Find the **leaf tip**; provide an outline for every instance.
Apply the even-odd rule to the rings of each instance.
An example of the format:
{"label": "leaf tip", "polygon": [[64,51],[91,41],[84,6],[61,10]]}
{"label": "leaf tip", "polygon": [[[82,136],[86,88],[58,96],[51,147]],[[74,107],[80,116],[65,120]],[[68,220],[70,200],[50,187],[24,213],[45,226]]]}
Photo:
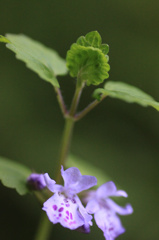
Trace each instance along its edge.
{"label": "leaf tip", "polygon": [[12,43],[9,41],[10,40],[5,37],[1,35],[0,36],[0,42],[8,43]]}

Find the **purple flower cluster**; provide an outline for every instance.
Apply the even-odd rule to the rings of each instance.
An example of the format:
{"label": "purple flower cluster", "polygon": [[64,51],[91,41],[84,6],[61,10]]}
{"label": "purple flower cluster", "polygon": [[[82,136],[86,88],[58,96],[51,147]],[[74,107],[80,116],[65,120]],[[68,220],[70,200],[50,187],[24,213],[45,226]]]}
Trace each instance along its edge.
{"label": "purple flower cluster", "polygon": [[72,167],[64,171],[63,166],[61,169],[61,174],[64,181],[64,186],[56,184],[56,182],[50,178],[47,173],[39,177],[42,179],[42,183],[43,187],[47,187],[50,191],[54,193],[43,205],[43,209],[46,213],[49,219],[53,224],[60,223],[64,227],[68,228],[72,230],[77,229],[82,231],[86,233],[90,233],[90,227],[92,224],[92,214],[94,214],[94,218],[97,225],[103,232],[104,236],[106,240],[113,240],[125,231],[124,227],[122,225],[118,214],[123,215],[131,214],[134,211],[129,203],[125,207],[121,207],[118,205],[111,199],[108,197],[120,196],[127,197],[127,193],[122,190],[117,190],[115,184],[111,181],[106,183],[101,186],[96,190],[88,191],[83,201],[87,205],[84,207],[82,203],[77,194],[94,186],[97,184],[97,179],[93,176],[81,175],[80,171],[76,168]]}
{"label": "purple flower cluster", "polygon": [[92,187],[97,184],[96,178],[92,176],[82,176],[80,172],[77,168],[73,167],[68,169],[64,171],[62,166],[61,172],[64,182],[64,186],[56,184],[54,180],[50,179],[49,175],[46,173],[44,176],[47,186],[50,191],[54,193],[54,195],[46,201],[43,205],[43,209],[47,214],[50,221],[55,224],[59,223],[63,226],[70,229],[76,229],[84,225],[87,230],[91,224],[92,225],[91,221],[92,217],[86,210],[83,206],[77,194],[82,191]]}
{"label": "purple flower cluster", "polygon": [[125,230],[121,223],[120,219],[117,214],[123,215],[127,215],[132,213],[133,211],[132,206],[128,203],[125,207],[121,207],[118,205],[111,199],[108,197],[116,197],[120,196],[127,197],[127,193],[125,191],[121,190],[117,190],[115,184],[111,181],[106,183],[99,187],[96,191],[92,191],[88,192],[85,202],[87,203],[86,208],[87,212],[91,214],[94,214],[95,221],[97,225],[103,232],[104,236],[106,240],[113,240],[121,234],[125,232]]}

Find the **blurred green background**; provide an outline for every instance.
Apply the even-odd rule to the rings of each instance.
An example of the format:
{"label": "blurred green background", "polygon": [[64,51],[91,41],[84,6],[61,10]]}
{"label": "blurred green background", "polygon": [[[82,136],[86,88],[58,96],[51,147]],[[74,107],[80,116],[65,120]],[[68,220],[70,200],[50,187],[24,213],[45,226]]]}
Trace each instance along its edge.
{"label": "blurred green background", "polygon": [[[110,80],[122,81],[139,87],[159,101],[159,1],[153,0],[120,0],[116,1],[100,0],[63,1],[57,0],[34,0],[30,1],[6,0],[0,0],[0,34],[11,33],[23,33],[58,51],[63,58],[72,43],[80,36],[92,30],[98,30],[104,42],[110,44]],[[134,209],[134,215],[122,217],[122,221],[127,230],[125,234],[117,238],[124,240],[140,239],[141,240],[158,239],[159,231],[158,183],[159,179],[158,171],[159,167],[158,161],[159,155],[159,113],[151,108],[143,108],[135,104],[129,105],[121,101],[111,99],[107,99],[82,120],[76,124],[71,148],[71,152],[100,168],[107,174],[129,194],[129,198],[121,203],[131,202]],[[48,172],[53,178],[55,171],[55,167],[64,121],[60,112],[52,86],[39,78],[36,74],[27,69],[22,62],[15,60],[14,54],[5,48],[4,44],[0,44],[0,151],[0,155],[12,159],[40,172]],[[1,239],[32,239],[40,217],[41,209],[32,195],[21,197],[13,190],[8,189],[0,185],[1,196],[0,201],[0,213]],[[93,225],[90,235],[83,235],[75,231],[64,229],[59,225],[54,226],[51,239],[96,239],[100,240],[104,239],[102,232]],[[76,82],[68,76],[59,78],[65,100],[69,106]],[[80,109],[91,101],[91,95],[93,88],[86,88],[81,99]]]}

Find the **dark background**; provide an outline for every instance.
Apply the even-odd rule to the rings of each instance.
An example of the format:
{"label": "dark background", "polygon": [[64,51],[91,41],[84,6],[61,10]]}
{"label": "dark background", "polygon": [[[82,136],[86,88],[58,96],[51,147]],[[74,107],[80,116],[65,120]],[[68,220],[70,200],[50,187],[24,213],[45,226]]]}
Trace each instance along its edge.
{"label": "dark background", "polygon": [[[63,1],[57,0],[34,0],[30,1],[6,0],[0,0],[0,34],[11,33],[23,33],[58,51],[63,58],[72,43],[80,36],[92,30],[98,30],[102,36],[103,42],[110,44],[110,79],[116,81],[122,81],[139,87],[159,101],[159,2],[155,0],[120,0],[116,1],[100,0]],[[135,104],[127,104],[121,101],[107,99],[82,120],[76,124],[71,149],[73,153],[100,168],[107,174],[129,194],[129,198],[122,203],[130,202],[134,209],[134,215],[122,217],[122,221],[127,230],[125,234],[117,238],[124,240],[141,240],[158,239],[159,231],[158,183],[159,179],[158,173],[159,167],[158,163],[159,153],[159,113],[151,108],[143,108]],[[51,86],[25,67],[24,63],[16,60],[14,55],[1,43],[0,48],[0,155],[20,162],[37,171],[48,172],[53,176],[57,159],[59,146],[64,123],[62,116],[57,103],[55,94]],[[8,189],[0,185],[1,196],[0,201],[0,232],[2,240],[15,239],[33,239],[40,216],[41,210],[33,196],[29,195],[21,197],[13,190]],[[91,234],[87,235],[65,229],[58,225],[54,226],[51,239],[104,239],[102,232],[93,225]],[[76,81],[68,76],[59,78],[65,100],[69,107]],[[91,101],[92,88],[86,88],[83,94],[80,107],[81,108]]]}

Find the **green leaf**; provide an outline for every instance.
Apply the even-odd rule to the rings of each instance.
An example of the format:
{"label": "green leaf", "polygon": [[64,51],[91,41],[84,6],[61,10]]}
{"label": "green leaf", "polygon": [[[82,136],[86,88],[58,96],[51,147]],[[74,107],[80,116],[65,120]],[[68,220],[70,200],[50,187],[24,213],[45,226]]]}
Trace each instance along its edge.
{"label": "green leaf", "polygon": [[57,75],[63,75],[67,74],[67,70],[65,60],[61,58],[58,54],[58,53],[53,50],[30,38],[24,35],[7,34],[6,37],[1,36],[0,41],[5,42],[7,42],[7,48],[8,48],[14,52],[15,52],[17,59],[19,59],[25,62],[27,67],[34,71],[35,72],[43,79],[49,82],[54,86],[59,88],[59,84],[56,78]]}
{"label": "green leaf", "polygon": [[110,70],[110,67],[108,63],[109,57],[105,54],[109,52],[109,48],[107,44],[101,44],[101,37],[97,31],[94,31],[89,33],[85,36],[86,37],[82,36],[78,38],[76,43],[72,44],[71,48],[70,49],[67,53],[66,59],[67,65],[68,68],[72,77],[76,77],[80,80],[81,84],[82,82],[86,82],[87,85],[98,85],[103,82],[103,81],[109,77],[108,71]]}
{"label": "green leaf", "polygon": [[145,93],[141,90],[133,86],[126,84],[127,83],[109,81],[109,82],[106,83],[103,89],[101,88],[95,90],[93,94],[93,95],[96,99],[100,100],[100,94],[102,94],[106,96],[111,96],[109,97],[120,99],[126,101],[124,102],[133,103],[137,103],[144,107],[149,106],[153,107],[154,108],[159,111],[159,102],[157,102],[149,95]]}
{"label": "green leaf", "polygon": [[80,171],[82,175],[86,175],[95,176],[97,179],[97,187],[101,185],[106,182],[111,180],[104,172],[103,170],[96,167],[92,165],[92,164],[85,161],[73,155],[70,155],[68,158],[67,163],[66,161],[66,166],[67,168],[72,167],[77,167]]}
{"label": "green leaf", "polygon": [[86,40],[84,36],[82,36],[78,38],[76,42],[77,44],[83,46],[88,47],[86,46],[91,46]]}
{"label": "green leaf", "polygon": [[109,52],[109,45],[105,44],[102,44],[100,47],[100,48],[105,55]]}
{"label": "green leaf", "polygon": [[100,34],[96,31],[91,31],[93,32],[88,32],[90,33],[86,34],[85,38],[86,40],[91,46],[96,48],[100,48],[102,40]]}
{"label": "green leaf", "polygon": [[0,157],[0,180],[1,180],[3,185],[9,188],[14,188],[20,195],[24,195],[25,194],[29,191],[26,184],[26,180],[27,178],[31,173],[30,169],[18,163],[16,163],[12,161],[2,157]]}

